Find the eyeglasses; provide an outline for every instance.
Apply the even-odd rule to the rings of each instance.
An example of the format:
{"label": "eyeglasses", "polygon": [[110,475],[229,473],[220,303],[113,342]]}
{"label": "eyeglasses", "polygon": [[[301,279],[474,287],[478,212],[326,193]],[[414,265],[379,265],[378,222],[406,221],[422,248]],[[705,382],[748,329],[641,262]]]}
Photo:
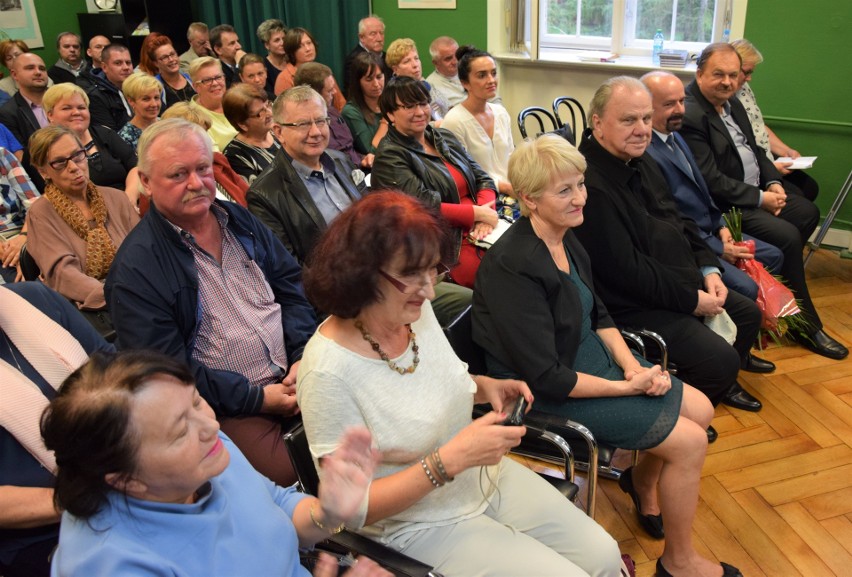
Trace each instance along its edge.
{"label": "eyeglasses", "polygon": [[158,61],[163,62],[178,58],[177,52],[173,51],[171,52],[163,55],[157,58]]}
{"label": "eyeglasses", "polygon": [[212,84],[220,82],[224,83],[225,79],[225,74],[219,74],[212,77],[204,79],[199,79],[196,83],[207,86]]}
{"label": "eyeglasses", "polygon": [[48,162],[48,165],[56,171],[63,171],[67,166],[69,161],[73,162],[78,166],[87,161],[86,149],[79,149],[67,157],[58,159]]}
{"label": "eyeglasses", "polygon": [[306,132],[310,130],[311,126],[316,125],[317,128],[322,129],[326,128],[328,126],[330,119],[328,116],[315,119],[292,123],[276,123],[280,126],[293,128],[299,131]]}
{"label": "eyeglasses", "polygon": [[397,108],[404,110],[408,112],[412,112],[418,109],[430,109],[430,102],[426,101],[427,102],[420,102],[412,104],[403,104],[399,103]]}
{"label": "eyeglasses", "polygon": [[261,109],[257,112],[252,114],[248,114],[248,118],[258,119],[262,118],[266,114],[271,113],[272,109],[272,105],[267,101],[262,104]]}
{"label": "eyeglasses", "polygon": [[[449,268],[442,263],[438,263],[436,266],[418,274],[407,275],[401,280],[380,269],[378,272],[400,292],[404,294],[413,294],[430,284],[434,286],[438,283],[444,280],[449,272]],[[425,277],[429,279],[423,283]]]}

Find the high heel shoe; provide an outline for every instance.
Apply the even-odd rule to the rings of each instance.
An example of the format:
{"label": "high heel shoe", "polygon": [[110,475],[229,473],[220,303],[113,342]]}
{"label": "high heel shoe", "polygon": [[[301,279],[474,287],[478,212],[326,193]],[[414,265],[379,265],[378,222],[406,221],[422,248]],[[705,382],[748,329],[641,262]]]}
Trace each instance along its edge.
{"label": "high heel shoe", "polygon": [[[739,569],[733,566],[723,562],[719,563],[723,569],[723,577],[743,577],[743,576]],[[675,577],[670,573],[668,572],[662,564],[661,559],[658,558],[656,564],[656,577]]]}
{"label": "high heel shoe", "polygon": [[632,478],[632,472],[633,466],[623,471],[618,481],[619,486],[623,492],[627,493],[631,498],[635,506],[639,523],[648,535],[656,539],[664,539],[663,519],[661,515],[642,514],[640,498],[633,485]]}

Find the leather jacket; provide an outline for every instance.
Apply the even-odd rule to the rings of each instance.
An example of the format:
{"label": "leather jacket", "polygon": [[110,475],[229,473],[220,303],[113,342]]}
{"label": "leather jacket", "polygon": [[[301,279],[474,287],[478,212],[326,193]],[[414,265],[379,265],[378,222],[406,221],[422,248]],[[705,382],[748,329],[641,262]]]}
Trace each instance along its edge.
{"label": "leather jacket", "polygon": [[[495,183],[470,155],[451,131],[430,126],[426,127],[425,138],[438,152],[438,156],[430,155],[415,139],[400,133],[392,125],[378,147],[372,171],[371,189],[397,189],[418,199],[431,208],[440,209],[440,203],[459,204],[459,193],[452,176],[443,161],[447,161],[463,174],[472,198],[476,204],[479,190],[488,189],[496,191]],[[454,247],[457,256],[460,249],[462,236],[467,232],[457,228],[458,234]]]}

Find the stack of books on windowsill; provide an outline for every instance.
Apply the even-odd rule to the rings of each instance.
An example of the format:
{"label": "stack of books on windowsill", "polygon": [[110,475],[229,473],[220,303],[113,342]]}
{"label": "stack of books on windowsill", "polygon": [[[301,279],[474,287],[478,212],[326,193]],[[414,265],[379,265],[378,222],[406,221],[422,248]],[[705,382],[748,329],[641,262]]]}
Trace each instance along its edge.
{"label": "stack of books on windowsill", "polygon": [[660,65],[663,67],[680,68],[684,68],[688,61],[688,51],[682,50],[665,49],[660,52]]}

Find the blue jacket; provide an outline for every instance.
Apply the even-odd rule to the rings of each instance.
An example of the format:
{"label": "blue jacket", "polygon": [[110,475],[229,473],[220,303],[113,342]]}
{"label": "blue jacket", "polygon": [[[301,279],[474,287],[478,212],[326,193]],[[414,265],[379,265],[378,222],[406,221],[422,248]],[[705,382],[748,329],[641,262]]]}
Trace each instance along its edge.
{"label": "blue jacket", "polygon": [[[193,360],[192,355],[202,311],[198,296],[198,277],[192,253],[175,230],[152,203],[148,213],[126,238],[119,249],[105,283],[105,294],[117,333],[117,344],[120,349],[150,348],[187,362],[192,370],[200,393],[220,416],[231,416],[257,414],[263,403],[263,389],[251,385],[243,375],[228,371],[211,369]],[[277,302],[281,306],[286,351],[291,364],[301,359],[304,347],[316,328],[316,317],[302,290],[300,267],[272,232],[245,209],[233,203],[216,201],[229,214],[228,227],[252,259],[264,273]]]}

